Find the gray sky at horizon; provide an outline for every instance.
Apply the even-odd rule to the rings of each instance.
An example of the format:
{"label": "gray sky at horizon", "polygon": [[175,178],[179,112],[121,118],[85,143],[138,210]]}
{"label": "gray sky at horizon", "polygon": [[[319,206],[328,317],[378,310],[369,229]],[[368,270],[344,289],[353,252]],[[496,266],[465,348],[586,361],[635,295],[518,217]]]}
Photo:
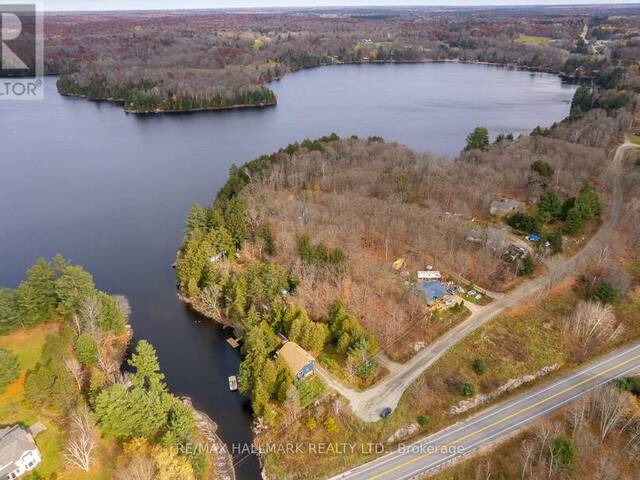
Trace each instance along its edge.
{"label": "gray sky at horizon", "polygon": [[398,1],[390,0],[178,0],[40,0],[41,7],[48,11],[68,11],[137,10],[231,8],[300,7],[362,6],[473,6],[496,5],[500,6],[519,5],[572,5],[595,4],[623,4],[638,3],[638,0],[618,0],[614,1],[600,0],[456,0],[402,0]]}

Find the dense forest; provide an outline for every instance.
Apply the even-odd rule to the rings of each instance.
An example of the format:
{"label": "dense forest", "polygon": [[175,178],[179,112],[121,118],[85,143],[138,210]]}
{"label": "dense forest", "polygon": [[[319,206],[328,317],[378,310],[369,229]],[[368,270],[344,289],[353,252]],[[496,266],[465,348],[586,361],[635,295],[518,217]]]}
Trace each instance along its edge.
{"label": "dense forest", "polygon": [[[570,10],[512,10],[480,9],[469,11],[439,9],[436,15],[431,9],[386,9],[381,12],[266,12],[259,14],[246,12],[132,13],[48,15],[46,25],[46,71],[60,75],[58,86],[61,93],[121,102],[129,112],[178,111],[272,105],[277,101],[266,83],[293,71],[322,65],[348,63],[449,61],[482,62],[556,72],[571,77],[589,79],[610,89],[610,84],[622,70],[615,70],[616,65],[637,61],[637,18],[633,16],[616,17],[615,29],[600,19],[596,36],[608,35],[605,42],[625,41],[609,45],[605,56],[593,58],[580,35],[589,17],[588,9],[580,13]],[[590,7],[603,18],[620,13],[620,8]],[[635,88],[638,84],[636,71],[626,71],[627,83]]]}
{"label": "dense forest", "polygon": [[43,471],[51,471],[53,476],[75,470],[92,473],[92,478],[185,479],[205,478],[209,468],[209,457],[201,452],[186,452],[181,446],[200,439],[191,408],[168,391],[154,348],[145,340],[138,341],[126,363],[132,373],[123,373],[122,366],[132,334],[128,322],[131,310],[125,297],[106,293],[96,289],[92,276],[80,266],[70,263],[58,254],[51,262],[40,258],[27,272],[26,279],[15,289],[0,289],[0,340],[8,348],[0,348],[0,395],[0,411],[4,422],[24,422],[33,417],[46,423],[49,437],[39,442],[44,451]]}

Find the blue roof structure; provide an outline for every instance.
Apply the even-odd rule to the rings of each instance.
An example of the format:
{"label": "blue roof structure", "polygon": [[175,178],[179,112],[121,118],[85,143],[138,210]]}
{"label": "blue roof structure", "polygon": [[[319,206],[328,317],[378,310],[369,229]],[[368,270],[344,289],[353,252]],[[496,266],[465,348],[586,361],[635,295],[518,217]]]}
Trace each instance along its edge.
{"label": "blue roof structure", "polygon": [[428,300],[430,302],[442,299],[443,297],[447,295],[447,291],[441,282],[421,282],[420,286]]}

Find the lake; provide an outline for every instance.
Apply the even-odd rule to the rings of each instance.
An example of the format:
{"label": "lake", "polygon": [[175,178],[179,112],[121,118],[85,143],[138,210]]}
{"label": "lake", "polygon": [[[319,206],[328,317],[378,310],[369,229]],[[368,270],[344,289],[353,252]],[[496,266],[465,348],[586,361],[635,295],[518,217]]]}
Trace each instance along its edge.
{"label": "lake", "polygon": [[[478,65],[439,63],[419,64],[332,66],[295,73],[271,85],[279,100],[274,108],[157,116],[137,116],[124,113],[119,106],[58,96],[54,78],[46,78],[44,101],[0,102],[0,287],[15,287],[38,256],[50,258],[58,252],[92,272],[99,289],[128,296],[133,308],[132,323],[137,337],[152,341],[172,392],[192,397],[195,406],[208,413],[218,423],[220,436],[231,445],[251,441],[251,415],[247,400],[228,390],[227,377],[238,372],[239,354],[225,343],[225,335],[219,327],[200,320],[177,300],[172,262],[180,244],[185,217],[193,201],[208,203],[225,181],[229,167],[305,138],[315,138],[334,131],[340,135],[377,135],[453,158],[465,144],[465,137],[475,126],[487,126],[491,134],[528,132],[538,125],[548,125],[567,116],[575,87],[554,76]],[[238,456],[238,479],[256,479],[258,470],[257,458]]]}

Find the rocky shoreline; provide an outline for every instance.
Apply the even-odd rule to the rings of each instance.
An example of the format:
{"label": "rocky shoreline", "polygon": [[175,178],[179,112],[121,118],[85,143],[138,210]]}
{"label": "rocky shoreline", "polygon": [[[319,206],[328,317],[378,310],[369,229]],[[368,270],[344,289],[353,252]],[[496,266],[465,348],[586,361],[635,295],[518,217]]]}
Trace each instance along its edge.
{"label": "rocky shoreline", "polygon": [[226,445],[217,434],[217,425],[208,415],[194,408],[190,397],[180,397],[180,400],[186,405],[192,409],[197,427],[203,437],[209,444],[206,448],[207,453],[213,458],[211,479],[220,480],[236,480],[233,458]]}

